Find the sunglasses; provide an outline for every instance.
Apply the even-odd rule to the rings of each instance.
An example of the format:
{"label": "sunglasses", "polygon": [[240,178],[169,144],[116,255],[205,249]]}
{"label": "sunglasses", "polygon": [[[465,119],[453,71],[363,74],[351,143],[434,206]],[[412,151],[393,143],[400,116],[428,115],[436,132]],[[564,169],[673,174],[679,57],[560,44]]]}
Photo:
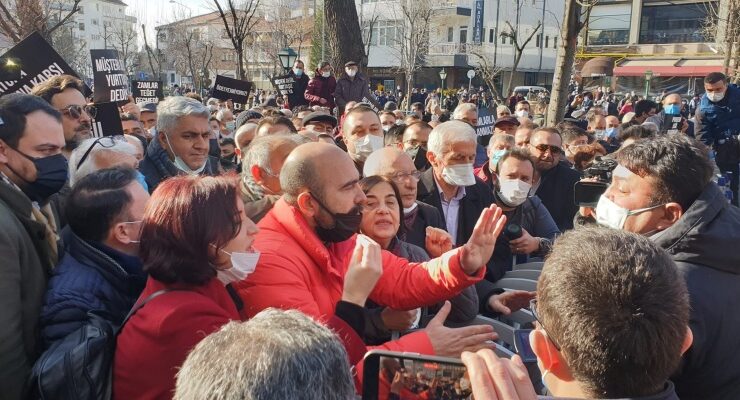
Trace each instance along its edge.
{"label": "sunglasses", "polygon": [[96,107],[92,105],[81,106],[77,105],[71,105],[67,107],[57,110],[73,119],[79,119],[82,115],[83,111],[92,118],[96,118],[97,111]]}
{"label": "sunglasses", "polygon": [[541,144],[533,147],[536,149],[541,153],[546,153],[549,149],[551,153],[552,154],[560,154],[564,151],[559,147],[551,145]]}
{"label": "sunglasses", "polygon": [[76,166],[77,171],[86,160],[96,145],[99,145],[104,148],[110,148],[114,147],[117,141],[125,141],[126,139],[122,136],[107,136],[101,137],[96,139],[85,152],[78,162]]}

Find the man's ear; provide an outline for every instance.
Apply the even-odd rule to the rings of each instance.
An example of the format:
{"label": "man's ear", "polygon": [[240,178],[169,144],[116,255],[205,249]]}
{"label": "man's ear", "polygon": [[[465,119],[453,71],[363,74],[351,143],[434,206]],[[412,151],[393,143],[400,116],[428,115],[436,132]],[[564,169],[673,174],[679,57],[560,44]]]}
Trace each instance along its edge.
{"label": "man's ear", "polygon": [[297,206],[301,212],[308,216],[313,217],[318,213],[318,204],[314,200],[312,196],[309,192],[303,192],[297,196],[296,203]]}
{"label": "man's ear", "polygon": [[4,141],[0,139],[0,164],[7,164],[8,160],[7,153],[7,151],[9,147]]}
{"label": "man's ear", "polygon": [[562,354],[555,346],[544,331],[536,329],[530,332],[529,340],[531,348],[537,357],[540,367],[548,371],[559,379],[565,381],[570,381],[574,380],[565,360],[563,359]]}
{"label": "man's ear", "polygon": [[427,159],[431,165],[437,165],[435,164],[436,160],[436,155],[432,152],[428,150],[427,149],[426,155]]}
{"label": "man's ear", "polygon": [[124,244],[128,244],[131,239],[128,234],[126,230],[126,224],[120,223],[116,223],[109,234],[109,239],[115,240],[119,243]]}
{"label": "man's ear", "polygon": [[260,166],[254,165],[249,168],[249,172],[250,172],[253,178],[256,183],[261,184],[263,181],[262,172],[259,167]]}
{"label": "man's ear", "polygon": [[671,202],[666,204],[663,208],[664,209],[664,213],[662,217],[658,222],[656,226],[658,230],[664,230],[675,224],[679,220],[683,214],[683,210],[681,205],[675,202]]}
{"label": "man's ear", "polygon": [[235,149],[235,153],[239,159],[241,159],[242,153],[240,148],[236,147]]}
{"label": "man's ear", "polygon": [[681,351],[682,356],[689,348],[690,348],[693,343],[693,333],[690,327],[687,326],[686,331],[687,329],[686,335],[682,344]]}

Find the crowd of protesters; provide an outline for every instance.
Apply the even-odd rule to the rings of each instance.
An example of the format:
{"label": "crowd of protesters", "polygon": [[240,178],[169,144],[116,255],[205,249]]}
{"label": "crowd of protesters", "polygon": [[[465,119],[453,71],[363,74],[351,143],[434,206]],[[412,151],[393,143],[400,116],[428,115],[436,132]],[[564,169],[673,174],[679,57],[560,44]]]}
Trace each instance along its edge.
{"label": "crowd of protesters", "polygon": [[[428,397],[530,399],[538,396],[520,356],[501,360],[493,352],[500,334],[490,325],[476,324],[478,315],[499,319],[525,308],[537,319],[529,340],[545,387],[551,396],[574,398],[740,399],[740,257],[733,247],[740,243],[740,211],[737,206],[740,118],[740,89],[718,72],[704,78],[705,95],[690,100],[670,92],[656,102],[629,96],[619,101],[610,91],[572,91],[563,120],[547,126],[547,92],[517,93],[497,103],[486,89],[441,96],[436,91],[372,91],[358,63],[348,61],[338,79],[329,63],[321,63],[310,79],[300,59],[291,71],[301,89],[284,98],[256,92],[254,107],[236,107],[233,102],[179,91],[156,104],[128,104],[120,110],[124,136],[92,137],[95,108],[84,96],[83,83],[71,76],[55,76],[36,86],[30,94],[9,94],[0,99],[0,334],[0,399],[54,398],[175,399],[350,399],[361,390],[364,353],[377,349],[461,358],[468,372],[464,397],[452,381],[426,382]],[[501,289],[497,284],[517,264],[545,260],[535,291]],[[607,164],[605,190],[594,205],[577,204],[576,182],[595,180],[593,170]],[[492,136],[476,135],[480,108],[495,110]],[[717,183],[717,173],[730,172],[733,197]],[[666,132],[666,119],[681,117],[677,132]],[[385,398],[407,398],[392,390]]]}

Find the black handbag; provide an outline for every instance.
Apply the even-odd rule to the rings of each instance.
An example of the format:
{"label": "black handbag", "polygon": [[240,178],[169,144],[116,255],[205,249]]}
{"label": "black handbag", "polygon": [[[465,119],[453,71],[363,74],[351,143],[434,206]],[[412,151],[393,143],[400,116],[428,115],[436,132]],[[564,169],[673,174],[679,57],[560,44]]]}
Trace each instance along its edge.
{"label": "black handbag", "polygon": [[42,354],[33,367],[29,381],[30,391],[29,399],[58,400],[109,400],[112,396],[112,372],[117,336],[130,317],[150,301],[165,293],[181,289],[164,289],[153,293],[140,303],[134,305],[119,327],[115,327],[113,323],[92,312],[88,312],[89,319],[85,324],[54,344]]}

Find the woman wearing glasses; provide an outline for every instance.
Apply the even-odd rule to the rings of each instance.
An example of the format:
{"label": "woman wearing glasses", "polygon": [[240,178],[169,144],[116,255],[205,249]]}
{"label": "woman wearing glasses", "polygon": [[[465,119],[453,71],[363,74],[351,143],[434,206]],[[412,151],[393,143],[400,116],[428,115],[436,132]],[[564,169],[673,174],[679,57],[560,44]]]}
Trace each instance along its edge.
{"label": "woman wearing glasses", "polygon": [[[403,213],[403,201],[396,185],[389,177],[375,175],[362,179],[359,184],[367,198],[363,208],[360,232],[377,242],[383,249],[412,262],[422,262],[430,260],[430,255],[435,258],[453,248],[451,236],[443,230],[429,227],[427,233],[426,250],[398,239],[398,234],[404,230],[401,224],[401,217]],[[379,344],[391,340],[392,332],[422,327],[429,319],[430,309],[417,309],[404,311],[381,307],[368,300],[369,319],[366,323],[365,336],[368,343]],[[478,300],[474,287],[470,287],[451,300],[452,310],[447,321],[455,323],[465,323],[475,318],[478,308]],[[433,313],[440,307],[433,307]]]}

